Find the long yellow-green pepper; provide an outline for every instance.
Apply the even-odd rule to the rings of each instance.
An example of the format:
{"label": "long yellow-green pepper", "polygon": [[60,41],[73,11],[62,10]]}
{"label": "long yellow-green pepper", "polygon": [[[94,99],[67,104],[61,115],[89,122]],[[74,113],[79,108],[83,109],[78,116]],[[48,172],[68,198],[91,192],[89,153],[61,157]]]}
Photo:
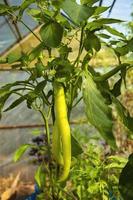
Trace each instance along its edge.
{"label": "long yellow-green pepper", "polygon": [[[55,130],[54,134],[56,133],[57,134],[56,137],[53,135],[53,139],[56,138],[55,141],[53,141],[53,151],[55,147],[56,148],[59,150],[55,150],[57,154],[54,156],[59,158],[54,158],[59,162],[57,163],[62,162],[61,159],[59,152],[61,149],[59,146],[60,145],[62,146],[62,153],[63,161],[63,165],[64,165],[62,174],[60,178],[59,179],[60,183],[61,181],[65,181],[69,174],[71,163],[71,141],[70,128],[67,115],[67,107],[65,98],[64,89],[62,85],[58,83],[55,83],[54,88],[55,107],[55,119],[56,117],[55,124]],[[60,144],[60,137],[61,139],[61,144]],[[59,140],[59,141],[57,141],[57,137]],[[56,145],[55,143],[56,141]]]}
{"label": "long yellow-green pepper", "polygon": [[63,166],[63,161],[62,152],[61,137],[59,133],[59,132],[56,121],[55,122],[53,127],[52,138],[52,153],[55,160],[58,164]]}

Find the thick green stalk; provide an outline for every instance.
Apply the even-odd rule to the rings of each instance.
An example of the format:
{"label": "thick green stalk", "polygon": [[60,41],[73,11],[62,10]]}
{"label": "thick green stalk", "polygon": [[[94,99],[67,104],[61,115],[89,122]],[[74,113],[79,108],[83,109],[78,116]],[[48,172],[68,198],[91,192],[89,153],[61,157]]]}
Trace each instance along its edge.
{"label": "thick green stalk", "polygon": [[122,70],[122,69],[127,67],[128,66],[130,65],[126,63],[125,63],[123,64],[122,64],[116,67],[110,71],[104,74],[104,75],[99,76],[95,77],[97,76],[93,77],[94,81],[99,82],[100,81],[104,81],[108,79],[114,75],[119,71]]}

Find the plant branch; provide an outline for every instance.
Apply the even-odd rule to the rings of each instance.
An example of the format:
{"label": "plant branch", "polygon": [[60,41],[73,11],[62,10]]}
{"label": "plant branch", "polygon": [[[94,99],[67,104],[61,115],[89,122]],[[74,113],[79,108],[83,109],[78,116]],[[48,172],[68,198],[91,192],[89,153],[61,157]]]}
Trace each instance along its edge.
{"label": "plant branch", "polygon": [[42,43],[42,40],[29,28],[30,27],[26,25],[22,20],[17,20],[20,22],[33,34],[36,38],[38,41]]}
{"label": "plant branch", "polygon": [[24,90],[22,91],[27,90],[34,91],[30,88],[17,88],[12,90],[13,93],[17,91],[21,91]]}
{"label": "plant branch", "polygon": [[123,64],[122,64],[116,67],[110,71],[106,73],[105,74],[100,76],[94,77],[94,79],[96,82],[103,81],[107,80],[108,79],[114,75],[119,71],[124,68],[128,67],[129,64],[125,63]]}
{"label": "plant branch", "polygon": [[73,108],[77,106],[76,105],[84,98],[82,97],[80,97],[74,105],[72,106]]}
{"label": "plant branch", "polygon": [[[13,21],[15,24],[17,21],[17,20],[23,24],[36,38],[38,41],[42,43],[42,41],[30,28],[30,27],[25,24],[23,20],[19,19],[18,18],[14,13],[9,12],[9,16],[10,15],[14,18]],[[15,19],[15,20],[14,21],[14,19]]]}
{"label": "plant branch", "polygon": [[67,195],[73,199],[73,200],[77,200],[77,199],[73,194],[68,192],[63,189],[64,188],[59,187],[60,190]]}
{"label": "plant branch", "polygon": [[42,116],[44,121],[45,127],[47,138],[47,145],[48,149],[49,163],[48,165],[49,169],[49,175],[50,185],[52,192],[53,200],[54,198],[54,190],[53,179],[52,174],[53,174],[52,170],[51,161],[51,156],[50,141],[50,136],[49,127],[48,120],[50,116],[51,110],[52,109],[49,109],[48,114],[48,116],[45,116],[44,112],[41,110],[38,111],[40,112]]}
{"label": "plant branch", "polygon": [[47,143],[49,147],[50,144],[50,138],[49,127],[48,120],[43,111],[41,110],[38,111],[40,112],[42,117],[44,121],[46,131],[47,139]]}
{"label": "plant branch", "polygon": [[80,39],[79,49],[77,57],[74,63],[74,66],[77,62],[77,66],[78,65],[80,57],[82,53],[83,47],[83,41],[84,31],[85,25],[84,25],[81,30],[81,34]]}
{"label": "plant branch", "polygon": [[44,99],[45,103],[49,106],[51,106],[51,105],[46,96],[43,90],[42,92]]}

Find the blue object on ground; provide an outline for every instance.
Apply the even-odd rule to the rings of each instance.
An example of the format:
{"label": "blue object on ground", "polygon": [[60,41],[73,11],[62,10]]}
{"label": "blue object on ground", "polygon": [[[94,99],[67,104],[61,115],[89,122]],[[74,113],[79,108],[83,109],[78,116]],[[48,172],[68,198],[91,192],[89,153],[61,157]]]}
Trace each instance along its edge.
{"label": "blue object on ground", "polygon": [[33,193],[28,197],[27,196],[26,200],[36,200],[37,194],[35,192]]}
{"label": "blue object on ground", "polygon": [[109,199],[112,200],[117,200],[114,196],[112,192],[113,191],[109,191]]}
{"label": "blue object on ground", "polygon": [[36,183],[34,189],[35,187],[35,193],[39,194],[40,192],[40,190],[37,184]]}
{"label": "blue object on ground", "polygon": [[39,186],[38,188],[37,184],[35,184],[34,189],[35,190],[30,196],[25,199],[26,200],[36,200],[37,195],[40,193]]}

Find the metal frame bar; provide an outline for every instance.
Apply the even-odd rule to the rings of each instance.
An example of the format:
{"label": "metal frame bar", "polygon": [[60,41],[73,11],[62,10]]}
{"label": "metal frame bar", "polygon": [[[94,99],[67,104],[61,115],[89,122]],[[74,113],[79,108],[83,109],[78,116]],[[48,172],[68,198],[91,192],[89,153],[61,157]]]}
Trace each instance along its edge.
{"label": "metal frame bar", "polygon": [[100,0],[99,5],[100,6],[102,6],[103,2],[103,0]]}
{"label": "metal frame bar", "polygon": [[[0,28],[6,24],[5,18],[4,21],[0,23]],[[0,16],[1,19],[3,17],[4,19],[4,16]]]}
{"label": "metal frame bar", "polygon": [[[19,129],[34,128],[40,128],[46,126],[43,124],[29,124],[25,125],[7,125],[9,126],[4,125],[2,126],[1,124],[0,129],[0,130],[3,129],[3,130],[10,129]],[[69,123],[73,125],[82,124],[86,124],[89,122],[86,120],[76,120],[78,121],[75,120],[73,121],[72,121]],[[49,126],[53,126],[52,122],[51,124],[50,122]]]}
{"label": "metal frame bar", "polygon": [[[13,23],[9,25],[11,29],[14,33],[13,29],[14,31],[13,27],[13,25],[16,31],[17,35],[15,33],[16,37],[16,38],[19,42],[22,38],[22,37],[17,24],[15,23]],[[8,0],[4,0],[5,5],[10,6],[9,1]],[[9,19],[8,23],[7,21],[8,25],[10,20],[11,22],[12,20],[12,19],[10,16]]]}
{"label": "metal frame bar", "polygon": [[[5,53],[9,51],[13,46],[14,48],[14,45],[17,45],[18,41],[15,41],[15,42],[10,45],[10,46],[6,48],[6,50],[0,53],[0,56],[4,56]],[[21,40],[20,42],[19,40],[19,43],[24,39],[30,34],[32,33],[29,32],[24,35],[23,36]],[[36,27],[35,26],[33,30],[32,28],[33,32],[40,26],[38,24]],[[0,71],[9,71],[7,69],[3,70],[3,68],[1,69],[0,67]],[[20,44],[19,44],[20,46],[22,45]]]}
{"label": "metal frame bar", "polygon": [[112,9],[113,9],[116,2],[116,0],[113,0],[113,2],[109,10],[109,12],[108,17],[109,17],[112,11]]}

